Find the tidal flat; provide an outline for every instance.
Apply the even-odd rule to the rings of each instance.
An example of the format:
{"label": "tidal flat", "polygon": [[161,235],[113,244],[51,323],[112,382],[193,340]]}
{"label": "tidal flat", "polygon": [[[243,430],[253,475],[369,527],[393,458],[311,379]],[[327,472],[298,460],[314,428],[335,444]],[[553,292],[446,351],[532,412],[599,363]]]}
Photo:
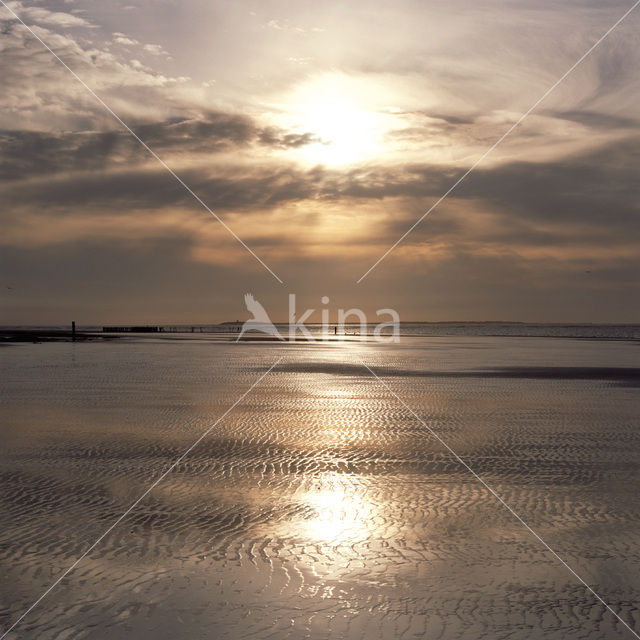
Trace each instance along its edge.
{"label": "tidal flat", "polygon": [[[0,629],[7,630],[203,433],[208,433],[16,626],[6,638],[71,639],[168,638],[265,639],[332,638],[357,639],[630,639],[640,630],[640,346],[633,340],[582,340],[542,337],[404,337],[398,345],[363,342],[292,344],[151,338],[73,343],[12,344],[2,347],[0,492]],[[576,573],[611,607],[619,619],[576,577]],[[278,364],[252,388],[261,375],[278,360]]]}

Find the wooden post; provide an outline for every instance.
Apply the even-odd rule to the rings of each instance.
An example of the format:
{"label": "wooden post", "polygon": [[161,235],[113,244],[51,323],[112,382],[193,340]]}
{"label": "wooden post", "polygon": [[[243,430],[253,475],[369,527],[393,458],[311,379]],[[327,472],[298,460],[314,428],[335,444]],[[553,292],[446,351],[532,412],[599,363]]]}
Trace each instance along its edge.
{"label": "wooden post", "polygon": [[72,321],[72,341],[75,341],[76,339],[76,326],[75,321]]}

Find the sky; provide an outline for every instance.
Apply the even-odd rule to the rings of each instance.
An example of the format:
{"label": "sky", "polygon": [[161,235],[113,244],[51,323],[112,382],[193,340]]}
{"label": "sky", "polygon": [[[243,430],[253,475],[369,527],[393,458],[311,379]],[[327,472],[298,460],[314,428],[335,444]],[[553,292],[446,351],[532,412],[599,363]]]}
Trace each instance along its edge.
{"label": "sky", "polygon": [[149,323],[156,324],[209,323],[248,318],[242,296],[250,291],[278,322],[288,319],[288,294],[295,292],[299,309],[320,308],[322,296],[329,296],[331,313],[357,306],[373,319],[378,308],[394,308],[403,320],[447,321],[640,322],[640,8],[634,11],[365,278],[356,282],[634,3],[622,2],[519,0],[479,1],[343,1],[99,0],[4,1],[33,31],[161,160],[154,158],[71,72],[4,8],[0,7],[0,325]]}

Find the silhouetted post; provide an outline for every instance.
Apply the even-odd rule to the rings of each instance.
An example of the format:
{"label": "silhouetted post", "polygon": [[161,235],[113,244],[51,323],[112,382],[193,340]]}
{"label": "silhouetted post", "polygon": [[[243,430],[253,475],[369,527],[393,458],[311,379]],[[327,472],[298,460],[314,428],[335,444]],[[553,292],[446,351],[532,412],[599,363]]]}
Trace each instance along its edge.
{"label": "silhouetted post", "polygon": [[76,339],[76,326],[75,321],[72,321],[72,341],[75,341]]}

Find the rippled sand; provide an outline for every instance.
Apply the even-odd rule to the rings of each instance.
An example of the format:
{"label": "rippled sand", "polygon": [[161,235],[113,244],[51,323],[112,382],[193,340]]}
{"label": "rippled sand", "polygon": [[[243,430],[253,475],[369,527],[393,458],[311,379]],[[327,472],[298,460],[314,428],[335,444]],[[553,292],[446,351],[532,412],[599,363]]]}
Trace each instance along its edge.
{"label": "rippled sand", "polygon": [[[532,338],[412,338],[399,345],[352,344],[237,344],[152,340],[126,343],[17,345],[3,348],[1,457],[0,620],[5,630],[150,484],[232,405],[279,356],[284,360],[13,630],[10,638],[235,638],[415,638],[444,639],[631,638],[635,637],[428,432],[432,428],[632,627],[640,633],[640,459],[638,343]],[[360,357],[420,416],[424,426],[375,378],[359,364]]]}

